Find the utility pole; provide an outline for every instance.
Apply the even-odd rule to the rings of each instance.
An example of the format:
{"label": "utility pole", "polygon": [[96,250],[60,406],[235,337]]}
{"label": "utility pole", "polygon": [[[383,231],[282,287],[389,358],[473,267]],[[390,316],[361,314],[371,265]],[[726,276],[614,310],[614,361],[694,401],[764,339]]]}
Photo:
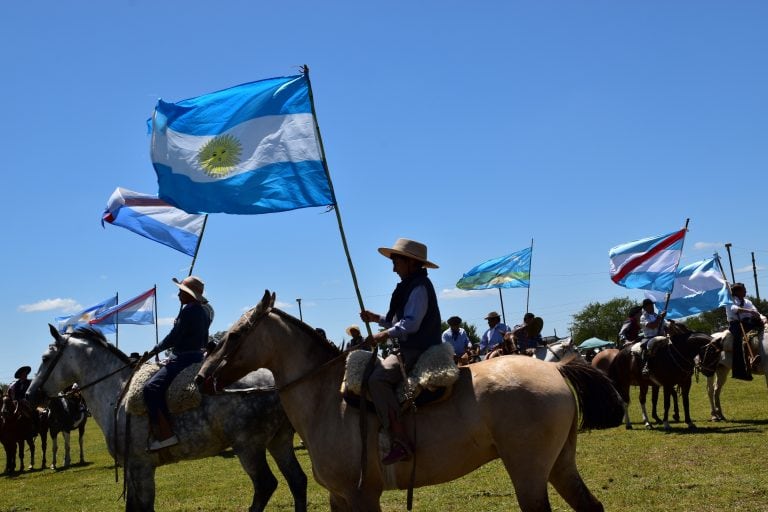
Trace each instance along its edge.
{"label": "utility pole", "polygon": [[300,319],[303,323],[303,319],[301,305],[301,298],[297,298],[296,300],[298,304]]}
{"label": "utility pole", "polygon": [[733,266],[730,249],[732,245],[731,243],[725,243],[725,247],[727,251],[732,279],[732,283],[735,283],[735,276]]}

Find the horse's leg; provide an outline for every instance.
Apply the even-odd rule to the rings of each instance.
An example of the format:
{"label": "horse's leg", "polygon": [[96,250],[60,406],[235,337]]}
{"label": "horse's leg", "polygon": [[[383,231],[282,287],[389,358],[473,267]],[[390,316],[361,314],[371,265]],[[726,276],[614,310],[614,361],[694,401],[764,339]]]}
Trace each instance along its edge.
{"label": "horse's leg", "polygon": [[25,467],[24,462],[24,439],[22,438],[17,441],[18,450],[19,464],[19,471],[23,471]]}
{"label": "horse's leg", "polygon": [[26,439],[26,440],[28,447],[29,445],[30,453],[30,463],[28,467],[28,471],[34,469],[35,457],[35,447],[34,440],[35,436],[31,436]]}
{"label": "horse's leg", "polygon": [[47,447],[48,429],[46,428],[42,428],[40,433],[41,445],[42,456],[42,460],[40,468],[43,469],[47,467],[47,463],[46,456]]}
{"label": "horse's leg", "polygon": [[673,387],[672,394],[673,406],[673,410],[674,410],[672,418],[674,422],[679,422],[680,418],[679,411],[678,396],[676,391]]}
{"label": "horse's leg", "polygon": [[58,441],[58,433],[51,432],[51,438],[52,446],[51,450],[52,456],[52,462],[51,469],[57,469],[57,463]]}
{"label": "horse's leg", "polygon": [[671,393],[670,386],[665,385],[663,388],[664,394],[664,405],[663,428],[665,432],[671,431],[671,427],[668,420],[669,414],[670,403]]}
{"label": "horse's leg", "polygon": [[715,387],[717,371],[712,375],[707,377],[706,387],[708,399],[710,404],[710,421],[714,421],[716,422],[720,420],[715,401]]}
{"label": "horse's leg", "polygon": [[71,464],[71,460],[70,447],[71,449],[70,440],[70,432],[65,430],[66,431],[62,431],[62,436],[64,440],[64,467],[69,467]]}
{"label": "horse's leg", "polygon": [[287,481],[294,500],[294,508],[296,512],[304,512],[307,508],[307,477],[297,459],[293,448],[294,432],[293,428],[286,419],[283,426],[269,442],[266,447],[275,461],[280,471]]}
{"label": "horse's leg", "polygon": [[128,462],[125,475],[126,481],[126,504],[125,508],[126,512],[154,512],[155,486],[155,467],[145,461],[139,462]]}
{"label": "horse's leg", "polygon": [[562,449],[550,473],[549,480],[560,496],[576,511],[604,511],[603,505],[589,490],[578,472],[575,459],[577,431],[574,429]]}
{"label": "horse's leg", "polygon": [[689,401],[689,393],[692,383],[690,376],[686,381],[680,384],[680,388],[682,396],[683,407],[684,411],[685,422],[688,426],[689,430],[696,430],[696,426],[693,422],[690,416]]}
{"label": "horse's leg", "polygon": [[84,423],[78,427],[78,431],[79,453],[80,457],[79,464],[83,465],[85,463],[83,446],[83,442],[85,427]]}
{"label": "horse's leg", "polygon": [[233,446],[233,450],[237,455],[241,465],[251,480],[254,490],[252,502],[249,508],[249,512],[260,512],[264,510],[270,498],[277,487],[277,481],[270,469],[266,459],[266,451],[257,440],[249,445],[245,443]]}
{"label": "horse's leg", "polygon": [[661,418],[657,415],[657,406],[659,395],[659,387],[654,385],[651,386],[652,402],[652,418],[656,424],[661,424],[662,422]]}
{"label": "horse's leg", "polygon": [[6,473],[11,474],[15,472],[17,452],[17,443],[15,440],[8,442],[4,442],[4,446],[6,454]]}
{"label": "horse's leg", "polygon": [[714,401],[716,409],[716,413],[719,419],[726,422],[726,418],[723,413],[720,401],[720,396],[723,388],[728,378],[729,369],[723,365],[718,365],[715,375],[714,394]]}
{"label": "horse's leg", "polygon": [[644,384],[640,384],[639,398],[642,414],[644,424],[647,429],[652,429],[653,427],[649,419],[647,414],[646,401],[648,389],[648,385]]}

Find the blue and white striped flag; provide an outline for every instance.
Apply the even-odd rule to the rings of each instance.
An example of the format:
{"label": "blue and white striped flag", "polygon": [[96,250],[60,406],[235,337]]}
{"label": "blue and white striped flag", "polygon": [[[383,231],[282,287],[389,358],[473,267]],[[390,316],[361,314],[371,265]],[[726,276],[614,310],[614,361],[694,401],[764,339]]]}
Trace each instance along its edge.
{"label": "blue and white striped flag", "polygon": [[111,224],[125,228],[147,238],[170,247],[190,256],[195,255],[205,222],[205,215],[197,214],[191,214],[170,205],[156,196],[136,192],[118,187],[113,193],[103,214],[102,225],[105,221]]}
{"label": "blue and white striped flag", "polygon": [[190,213],[206,213],[258,214],[284,211],[307,207],[333,205],[332,194],[324,166],[309,95],[309,81],[305,74],[274,78],[243,84],[224,90],[174,103],[159,101],[153,114],[151,156],[158,179],[160,198]]}
{"label": "blue and white striped flag", "polygon": [[74,330],[80,327],[88,327],[90,321],[103,311],[117,304],[117,295],[116,295],[86,308],[79,312],[73,315],[57,317],[55,319],[55,323],[59,332],[63,334]]}
{"label": "blue and white striped flag", "polygon": [[155,306],[156,288],[152,288],[138,296],[100,312],[97,316],[89,321],[90,325],[98,327],[104,332],[112,333],[116,331],[116,324],[125,324],[146,325],[155,323]]}
{"label": "blue and white striped flag", "polygon": [[[726,282],[723,278],[715,257],[709,259],[695,262],[680,268],[674,282],[674,288],[667,306],[667,318],[676,319],[707,312],[732,303]],[[645,295],[654,301],[658,310],[665,308],[666,294],[662,292],[645,291]]]}

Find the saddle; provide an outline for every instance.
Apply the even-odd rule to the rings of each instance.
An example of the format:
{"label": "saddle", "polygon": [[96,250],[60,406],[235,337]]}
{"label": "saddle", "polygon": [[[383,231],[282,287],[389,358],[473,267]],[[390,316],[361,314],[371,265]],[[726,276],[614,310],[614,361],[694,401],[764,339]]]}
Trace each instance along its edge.
{"label": "saddle", "polygon": [[[166,393],[166,402],[171,413],[176,414],[198,407],[202,400],[202,396],[194,383],[194,379],[202,366],[202,362],[192,364],[182,370],[173,380]],[[147,415],[147,410],[143,395],[143,387],[160,368],[159,364],[143,364],[134,374],[125,397],[126,411],[133,415]]]}
{"label": "saddle", "polygon": [[[747,360],[748,370],[758,374],[762,368],[762,363],[760,353],[761,333],[756,330],[751,330],[745,334],[744,345],[749,345],[749,350],[744,346],[744,353]],[[713,338],[721,337],[724,352],[733,353],[733,336],[729,329],[722,332],[713,334]]]}
{"label": "saddle", "polygon": [[[400,384],[396,391],[399,403],[403,405],[410,395],[415,401],[418,406],[446,399],[450,394],[449,392],[459,376],[459,369],[454,361],[454,349],[449,343],[440,343],[429,348],[421,355],[408,376],[407,381]],[[366,351],[352,351],[347,357],[345,374],[340,391],[345,400],[351,405],[355,406],[359,404],[363,376],[365,368],[373,354]]]}

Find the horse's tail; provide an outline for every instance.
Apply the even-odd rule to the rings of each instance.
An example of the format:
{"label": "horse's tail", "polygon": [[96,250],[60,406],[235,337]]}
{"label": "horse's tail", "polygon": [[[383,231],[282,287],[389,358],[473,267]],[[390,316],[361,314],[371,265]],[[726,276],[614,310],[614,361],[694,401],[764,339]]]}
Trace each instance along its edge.
{"label": "horse's tail", "polygon": [[621,397],[609,378],[601,371],[578,360],[572,360],[565,364],[558,365],[559,371],[570,385],[577,400],[581,415],[580,428],[585,429],[602,429],[616,427],[622,423],[624,414],[624,406]]}

